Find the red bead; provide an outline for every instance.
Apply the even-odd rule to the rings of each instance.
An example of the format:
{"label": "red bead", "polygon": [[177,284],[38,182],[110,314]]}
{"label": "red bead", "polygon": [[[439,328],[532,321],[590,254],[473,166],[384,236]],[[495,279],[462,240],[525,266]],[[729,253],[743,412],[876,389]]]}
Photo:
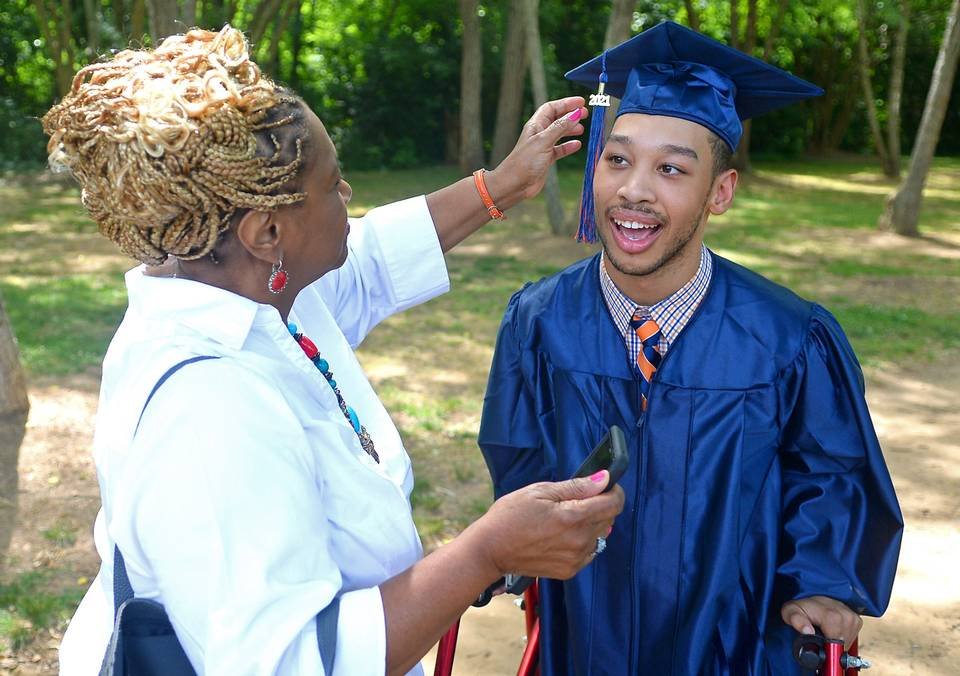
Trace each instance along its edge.
{"label": "red bead", "polygon": [[313,360],[319,353],[319,351],[315,344],[307,337],[301,334],[300,338],[298,342],[301,348],[309,359]]}
{"label": "red bead", "polygon": [[288,277],[286,271],[282,270],[278,270],[271,275],[269,282],[270,290],[275,293],[280,293],[286,286]]}

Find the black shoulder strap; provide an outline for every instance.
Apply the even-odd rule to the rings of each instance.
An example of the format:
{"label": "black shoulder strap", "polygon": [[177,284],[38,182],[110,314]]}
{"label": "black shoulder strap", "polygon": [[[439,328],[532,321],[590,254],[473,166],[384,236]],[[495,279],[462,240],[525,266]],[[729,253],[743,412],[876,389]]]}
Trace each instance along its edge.
{"label": "black shoulder strap", "polygon": [[318,647],[325,675],[332,676],[335,661],[340,600],[340,596],[335,596],[332,600],[316,617],[316,628]]}
{"label": "black shoulder strap", "polygon": [[[339,613],[340,597],[336,596],[316,617],[316,631],[319,651],[325,674],[332,676],[335,659]],[[118,546],[114,547],[114,582],[113,587],[115,611],[115,618],[122,604],[135,596],[125,568],[125,563]],[[141,411],[134,434],[138,430],[143,414],[154,395],[167,379],[183,366],[200,361],[220,358],[213,356],[196,356],[177,363],[164,373],[150,392]]]}
{"label": "black shoulder strap", "polygon": [[[125,563],[119,548],[115,545],[114,558],[114,581],[113,588],[114,596],[115,616],[121,605],[135,596],[125,568]],[[182,367],[195,362],[220,358],[214,356],[202,355],[186,359],[170,367],[160,378],[150,392],[143,406],[134,432],[135,436],[147,406],[153,397],[166,380]]]}

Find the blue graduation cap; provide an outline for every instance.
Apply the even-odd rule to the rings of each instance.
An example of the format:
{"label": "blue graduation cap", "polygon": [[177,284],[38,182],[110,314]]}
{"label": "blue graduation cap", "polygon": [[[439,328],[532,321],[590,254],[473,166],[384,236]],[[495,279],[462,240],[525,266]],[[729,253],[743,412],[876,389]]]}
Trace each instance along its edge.
{"label": "blue graduation cap", "polygon": [[610,104],[610,95],[621,99],[617,114],[638,113],[676,117],[698,123],[714,132],[735,152],[742,133],[741,121],[800,100],[823,94],[823,90],[785,71],[716,41],[675,22],[664,21],[565,74],[567,79],[592,87],[599,85],[598,92],[589,98],[593,110],[587,149],[587,158],[578,241],[596,241],[596,231],[593,194],[593,175],[602,147],[605,110]]}

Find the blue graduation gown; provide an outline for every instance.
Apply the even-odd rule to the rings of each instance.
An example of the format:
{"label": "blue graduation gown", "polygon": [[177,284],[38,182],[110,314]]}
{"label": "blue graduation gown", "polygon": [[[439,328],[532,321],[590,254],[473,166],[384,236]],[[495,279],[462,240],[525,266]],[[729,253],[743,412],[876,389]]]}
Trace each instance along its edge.
{"label": "blue graduation gown", "polygon": [[478,438],[499,496],[536,481],[567,479],[612,423],[626,432],[631,464],[621,482],[627,501],[602,554],[570,581],[541,580],[542,666],[544,674],[766,675],[800,673],[789,653],[794,634],[780,619],[780,606],[790,599],[822,594],[844,602],[861,614],[880,615],[888,603],[899,551],[902,517],[865,402],[862,372],[840,327],[826,310],[715,254],[713,277],[707,295],[660,365],[651,386],[647,413],[640,415],[638,375],[604,303],[598,279],[599,254],[514,294],[499,332]]}

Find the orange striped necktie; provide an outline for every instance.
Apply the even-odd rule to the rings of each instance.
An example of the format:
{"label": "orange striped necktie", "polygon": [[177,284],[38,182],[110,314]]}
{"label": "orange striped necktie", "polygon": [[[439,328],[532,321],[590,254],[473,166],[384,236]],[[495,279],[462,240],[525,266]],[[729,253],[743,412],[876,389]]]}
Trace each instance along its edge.
{"label": "orange striped necktie", "polygon": [[662,357],[660,353],[659,344],[662,335],[660,328],[650,315],[642,315],[638,312],[631,318],[630,325],[641,341],[641,348],[637,356],[637,365],[642,377],[640,383],[641,407],[645,411],[647,407],[647,397],[652,379],[661,362]]}

